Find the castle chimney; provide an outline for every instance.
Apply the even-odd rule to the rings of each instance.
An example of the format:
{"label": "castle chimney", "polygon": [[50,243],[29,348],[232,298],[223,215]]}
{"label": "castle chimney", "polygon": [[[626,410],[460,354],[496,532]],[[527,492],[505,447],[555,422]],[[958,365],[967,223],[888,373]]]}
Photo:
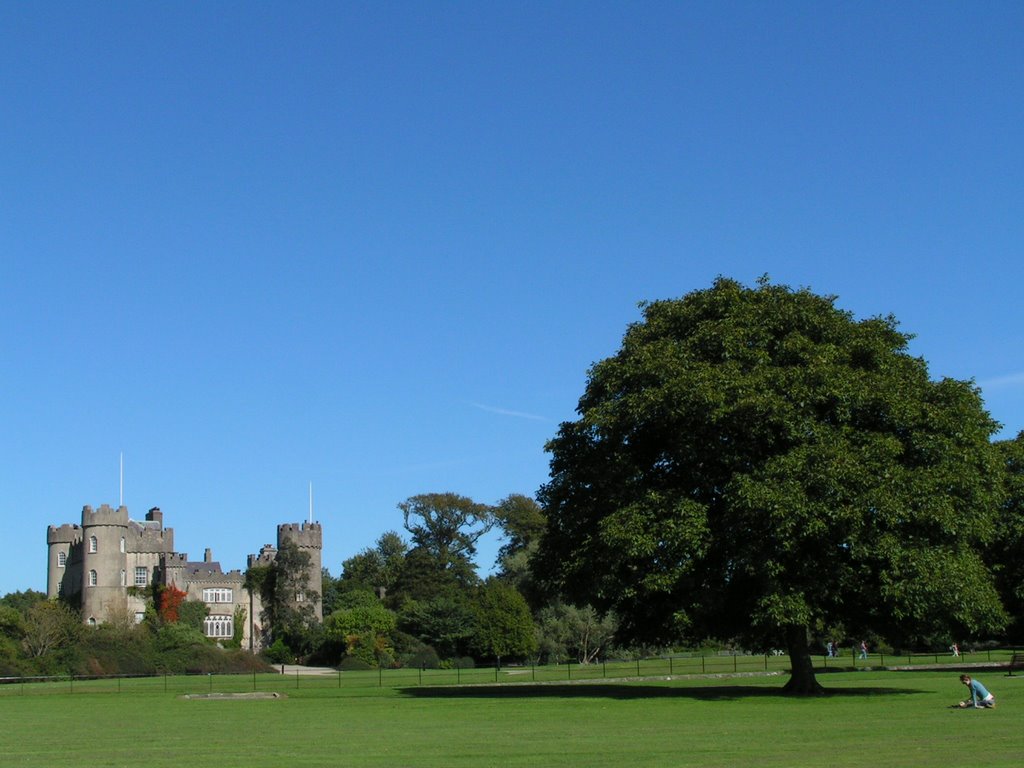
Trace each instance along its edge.
{"label": "castle chimney", "polygon": [[145,517],[146,521],[153,522],[157,522],[162,529],[163,517],[160,507],[152,507],[147,513]]}
{"label": "castle chimney", "polygon": [[210,548],[206,548],[204,554],[204,563],[208,563],[212,562],[212,551]]}

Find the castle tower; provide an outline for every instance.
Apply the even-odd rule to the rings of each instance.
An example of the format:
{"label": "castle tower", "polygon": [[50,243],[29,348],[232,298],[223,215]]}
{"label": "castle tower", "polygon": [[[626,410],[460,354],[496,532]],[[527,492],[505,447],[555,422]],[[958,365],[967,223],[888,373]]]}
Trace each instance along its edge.
{"label": "castle tower", "polygon": [[288,540],[295,544],[301,552],[309,553],[310,561],[306,582],[310,594],[315,593],[317,597],[314,603],[314,615],[317,621],[322,621],[322,602],[321,598],[322,584],[322,528],[318,522],[305,522],[300,524],[282,524],[278,526],[278,550],[284,540]]}
{"label": "castle tower", "polygon": [[77,594],[81,588],[81,558],[82,530],[79,525],[64,524],[59,526],[48,526],[47,535],[48,552],[47,571],[47,597],[50,599]]}
{"label": "castle tower", "polygon": [[127,507],[121,506],[115,509],[105,504],[94,510],[90,506],[83,507],[82,516],[81,573],[82,615],[87,624],[101,623],[107,619],[111,609],[126,609],[128,516]]}

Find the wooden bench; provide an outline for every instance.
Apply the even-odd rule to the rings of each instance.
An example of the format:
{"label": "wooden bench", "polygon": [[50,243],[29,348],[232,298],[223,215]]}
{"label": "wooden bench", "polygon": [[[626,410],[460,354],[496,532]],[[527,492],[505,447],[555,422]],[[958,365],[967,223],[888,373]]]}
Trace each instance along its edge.
{"label": "wooden bench", "polygon": [[1024,652],[1014,652],[1008,666],[1008,675],[1013,677],[1014,670],[1019,670],[1024,669]]}

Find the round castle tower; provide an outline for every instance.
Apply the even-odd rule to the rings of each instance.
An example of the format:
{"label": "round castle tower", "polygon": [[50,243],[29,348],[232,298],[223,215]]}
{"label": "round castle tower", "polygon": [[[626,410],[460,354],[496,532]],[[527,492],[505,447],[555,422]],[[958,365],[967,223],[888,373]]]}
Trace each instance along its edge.
{"label": "round castle tower", "polygon": [[79,525],[64,524],[59,526],[48,525],[47,536],[48,551],[47,572],[47,598],[52,599],[65,595],[75,594],[81,590],[80,568],[81,558],[82,530]]}
{"label": "round castle tower", "polygon": [[314,613],[317,620],[322,622],[322,602],[320,594],[322,589],[322,526],[317,522],[306,522],[299,524],[278,524],[278,549],[284,540],[288,540],[295,544],[301,552],[306,552],[310,558],[310,562],[306,580],[310,592],[315,592],[318,596],[314,604]]}
{"label": "round castle tower", "polygon": [[126,607],[127,565],[126,544],[128,532],[128,510],[124,505],[115,509],[105,504],[94,510],[86,505],[82,512],[82,603],[82,614],[87,624],[99,623],[106,620],[112,608],[122,608]]}

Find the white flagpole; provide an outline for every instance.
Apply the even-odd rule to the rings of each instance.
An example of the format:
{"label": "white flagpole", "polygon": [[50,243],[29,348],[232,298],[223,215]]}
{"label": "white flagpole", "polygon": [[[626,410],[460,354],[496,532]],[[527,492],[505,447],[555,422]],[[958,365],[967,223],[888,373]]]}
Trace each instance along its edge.
{"label": "white flagpole", "polygon": [[123,450],[120,454],[120,462],[119,485],[119,507],[123,505]]}
{"label": "white flagpole", "polygon": [[309,486],[309,523],[312,524],[313,522],[313,493],[312,484],[310,481]]}

